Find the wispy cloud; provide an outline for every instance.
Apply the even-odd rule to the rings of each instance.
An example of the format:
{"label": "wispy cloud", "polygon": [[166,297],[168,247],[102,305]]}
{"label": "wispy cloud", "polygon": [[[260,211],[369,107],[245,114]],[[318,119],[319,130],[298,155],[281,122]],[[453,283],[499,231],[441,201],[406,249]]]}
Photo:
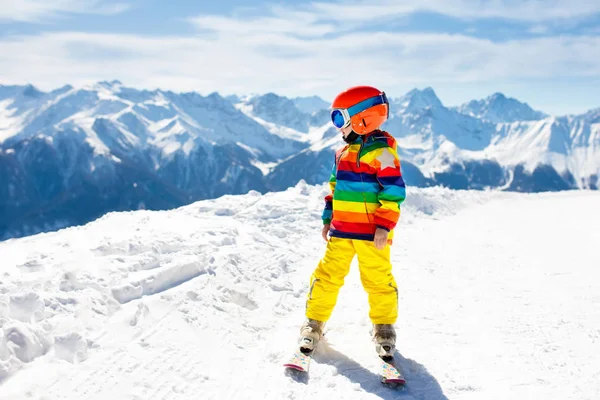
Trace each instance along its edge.
{"label": "wispy cloud", "polygon": [[591,2],[587,0],[572,0],[567,8],[562,0],[493,0],[489,1],[471,0],[424,0],[409,2],[399,2],[395,0],[357,0],[352,2],[338,3],[315,2],[299,6],[270,6],[266,15],[239,15],[227,16],[205,15],[188,18],[188,22],[197,28],[199,33],[210,33],[224,37],[228,35],[250,37],[261,35],[283,35],[291,38],[296,37],[317,38],[342,36],[365,31],[374,32],[397,32],[400,25],[405,32],[420,31],[442,32],[443,27],[423,27],[414,22],[410,25],[410,16],[415,17],[420,12],[427,12],[446,22],[452,21],[455,27],[463,24],[463,30],[455,28],[454,33],[462,32],[477,37],[486,37],[501,41],[507,41],[517,37],[558,35],[568,31],[571,35],[581,27],[580,32],[586,31],[592,18],[600,21],[600,2]]}
{"label": "wispy cloud", "polygon": [[529,32],[533,34],[545,34],[549,32],[550,30],[549,26],[545,25],[537,24],[539,25],[535,25],[529,28]]}
{"label": "wispy cloud", "polygon": [[584,0],[572,0],[568,2],[561,0],[493,0],[489,1],[473,0],[424,0],[409,2],[400,2],[396,0],[361,0],[349,4],[313,3],[308,8],[320,12],[325,18],[340,21],[356,20],[361,21],[370,21],[418,12],[430,12],[442,14],[458,18],[501,18],[525,21],[538,21],[586,16],[590,14],[600,12],[600,2]]}
{"label": "wispy cloud", "polygon": [[36,76],[37,81],[51,87],[64,83],[81,83],[93,80],[118,78],[129,84],[145,87],[161,87],[184,91],[188,90],[234,92],[240,93],[273,91],[292,94],[333,93],[341,87],[362,82],[403,89],[416,85],[455,82],[482,82],[499,79],[549,78],[555,76],[600,76],[600,68],[596,55],[600,53],[600,37],[560,37],[498,43],[462,35],[425,34],[361,33],[348,34],[334,39],[314,39],[290,38],[270,33],[247,33],[243,36],[227,36],[215,38],[189,37],[154,37],[131,35],[93,34],[70,32],[21,37],[0,41],[0,53],[7,55],[0,60],[1,75],[15,81],[26,82]]}
{"label": "wispy cloud", "polygon": [[253,18],[240,18],[217,16],[199,16],[188,19],[197,29],[217,32],[224,34],[239,35],[267,33],[272,34],[291,34],[315,37],[319,37],[332,32],[336,31],[336,27],[330,23],[323,23],[318,21],[319,17],[317,14],[290,10],[283,15],[278,15],[276,7],[272,16],[261,16]]}
{"label": "wispy cloud", "polygon": [[75,13],[106,14],[111,15],[123,12],[131,7],[125,3],[109,3],[99,0],[2,0],[2,4],[0,7],[0,21],[38,22],[45,18],[58,16],[65,13]]}
{"label": "wispy cloud", "polygon": [[[198,31],[189,35],[153,36],[133,34],[58,32],[0,38],[0,75],[5,83],[34,82],[47,90],[69,82],[76,85],[101,80],[119,79],[128,85],[146,88],[163,88],[179,91],[220,92],[224,94],[274,91],[289,96],[318,94],[329,99],[341,88],[361,83],[384,87],[391,94],[399,95],[416,86],[485,85],[501,82],[553,81],[557,79],[593,79],[598,82],[600,67],[596,57],[600,52],[600,35],[594,32],[577,35],[552,35],[553,19],[582,15],[599,7],[583,0],[572,0],[569,7],[562,7],[555,1],[542,2],[525,0],[514,11],[506,1],[491,2],[491,7],[484,10],[479,1],[455,0],[424,0],[417,6],[408,6],[385,0],[339,5],[312,3],[298,7],[273,6],[266,15],[239,13],[229,16],[205,15],[185,18]],[[526,38],[495,41],[478,36],[480,28],[463,34],[396,32],[374,22],[389,15],[425,10],[433,10],[462,18],[498,17],[531,20],[531,32],[540,33]],[[102,10],[100,2],[93,2],[97,10]],[[368,22],[368,28],[360,28]]]}

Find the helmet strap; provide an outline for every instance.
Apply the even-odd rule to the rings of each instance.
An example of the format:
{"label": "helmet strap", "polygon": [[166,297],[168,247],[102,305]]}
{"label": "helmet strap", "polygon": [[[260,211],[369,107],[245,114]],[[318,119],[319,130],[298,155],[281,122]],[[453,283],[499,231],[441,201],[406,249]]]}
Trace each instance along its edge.
{"label": "helmet strap", "polygon": [[342,134],[343,139],[346,143],[351,144],[360,136],[353,130],[347,136],[343,136]]}

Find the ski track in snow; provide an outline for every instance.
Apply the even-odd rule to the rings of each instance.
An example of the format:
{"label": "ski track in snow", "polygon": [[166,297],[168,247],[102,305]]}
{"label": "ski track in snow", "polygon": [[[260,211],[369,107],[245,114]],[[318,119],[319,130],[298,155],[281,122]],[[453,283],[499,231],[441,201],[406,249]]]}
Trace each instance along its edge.
{"label": "ski track in snow", "polygon": [[520,398],[594,399],[600,391],[600,343],[600,296],[597,291],[600,233],[599,193],[587,192],[528,194],[445,190],[440,188],[410,189],[392,250],[392,260],[400,291],[400,316],[397,324],[399,360],[408,384],[403,391],[393,391],[377,382],[378,360],[370,340],[367,301],[354,263],[305,383],[285,376],[282,365],[293,351],[303,315],[308,279],[326,247],[320,236],[320,216],[326,187],[301,184],[284,192],[230,196],[200,202],[172,211],[111,213],[88,225],[0,243],[0,399],[271,399],[349,398],[358,399],[495,399]]}

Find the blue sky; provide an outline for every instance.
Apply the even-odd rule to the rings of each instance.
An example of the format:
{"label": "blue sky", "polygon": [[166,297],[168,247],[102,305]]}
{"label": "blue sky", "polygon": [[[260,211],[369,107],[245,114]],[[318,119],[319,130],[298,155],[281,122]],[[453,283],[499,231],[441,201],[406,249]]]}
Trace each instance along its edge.
{"label": "blue sky", "polygon": [[579,113],[600,106],[600,2],[585,0],[556,1],[542,0],[432,0],[408,1],[390,0],[253,2],[232,0],[205,1],[110,0],[3,0],[0,15],[0,84],[32,83],[46,91],[66,84],[81,85],[102,80],[118,79],[128,86],[151,89],[158,88],[207,94],[215,91],[224,95],[273,92],[291,97],[317,94],[327,100],[346,87],[361,84],[375,85],[397,98],[413,88],[433,87],[445,105],[451,106],[499,92],[526,102],[537,109],[556,114]]}

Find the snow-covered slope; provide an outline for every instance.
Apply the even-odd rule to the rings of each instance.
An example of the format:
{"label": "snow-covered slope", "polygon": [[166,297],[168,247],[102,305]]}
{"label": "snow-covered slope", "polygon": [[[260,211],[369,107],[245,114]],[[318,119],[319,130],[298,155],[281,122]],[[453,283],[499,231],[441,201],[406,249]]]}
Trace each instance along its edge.
{"label": "snow-covered slope", "polygon": [[281,366],[293,349],[303,313],[309,278],[326,245],[320,236],[320,216],[325,187],[300,184],[284,192],[223,197],[199,202],[171,211],[111,213],[87,225],[0,243],[2,286],[0,294],[0,399],[33,399],[299,399],[303,398],[384,399],[529,399],[594,400],[600,391],[598,326],[600,298],[595,283],[599,278],[600,253],[592,251],[600,240],[599,192],[576,191],[536,194],[410,188],[391,253],[395,276],[399,284],[398,359],[409,384],[401,393],[382,387],[376,378],[377,359],[369,337],[368,303],[354,264],[311,369],[307,384],[286,377]]}
{"label": "snow-covered slope", "polygon": [[265,128],[274,135],[282,138],[311,143],[322,139],[326,131],[332,129],[328,108],[328,104],[316,97],[312,98],[301,98],[291,99],[271,93],[255,96],[248,96],[235,103],[236,108]]}
{"label": "snow-covered slope", "polygon": [[526,170],[533,171],[538,165],[549,165],[571,182],[573,186],[587,188],[597,188],[597,178],[600,172],[600,123],[590,123],[585,116],[572,116],[570,117],[550,117],[539,121],[502,124],[498,126],[499,134],[493,145],[486,149],[486,156],[497,160],[504,165],[522,165]]}
{"label": "snow-covered slope", "polygon": [[300,132],[308,132],[309,124],[308,114],[298,109],[293,101],[285,97],[279,96],[273,93],[269,93],[264,95],[250,98],[244,104],[248,106],[253,116],[255,116],[278,125],[294,129]]}
{"label": "snow-covered slope", "polygon": [[[14,119],[11,125],[15,125],[20,129],[4,130],[0,135],[0,141],[19,141],[38,134],[51,136],[64,129],[76,127],[83,128],[88,135],[88,139],[98,151],[111,151],[113,142],[137,148],[151,146],[162,150],[162,156],[167,157],[180,150],[189,152],[191,148],[208,143],[240,143],[256,151],[273,155],[286,156],[294,151],[293,141],[284,141],[270,134],[259,125],[234,108],[231,102],[214,93],[205,97],[193,92],[178,94],[166,91],[141,91],[125,87],[118,81],[100,83],[80,88],[65,88],[49,93],[40,92],[31,86],[23,87],[21,93],[12,86],[0,92],[15,93],[12,103],[7,98],[3,114]],[[115,133],[105,138],[100,137],[94,124],[100,119]],[[19,111],[28,106],[28,111],[25,116]],[[18,121],[15,116],[23,116]]]}

